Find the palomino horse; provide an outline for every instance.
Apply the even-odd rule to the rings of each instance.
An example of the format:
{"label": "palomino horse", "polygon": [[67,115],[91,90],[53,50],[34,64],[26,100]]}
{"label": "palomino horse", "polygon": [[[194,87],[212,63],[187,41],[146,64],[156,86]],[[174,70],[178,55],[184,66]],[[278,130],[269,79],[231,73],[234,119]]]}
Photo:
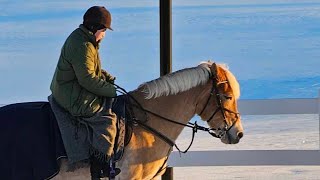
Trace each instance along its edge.
{"label": "palomino horse", "polygon": [[[120,180],[139,179],[149,180],[156,179],[164,173],[166,161],[168,156],[172,150],[172,145],[170,141],[174,143],[183,129],[185,127],[180,124],[187,124],[195,114],[199,115],[201,119],[207,121],[209,127],[215,130],[216,136],[220,138],[223,143],[230,144],[237,144],[243,135],[243,130],[239,114],[237,108],[237,100],[240,95],[239,85],[233,74],[223,65],[208,62],[200,64],[198,67],[184,69],[140,85],[139,88],[129,93],[145,109],[143,110],[135,105],[133,110],[136,118],[142,120],[149,119],[144,124],[160,134],[155,133],[139,125],[133,127],[133,132],[131,140],[126,149],[122,160],[116,164],[123,171],[115,178]],[[60,173],[53,179],[90,179],[90,173],[88,168],[80,169],[74,172],[65,172],[64,169],[66,162],[63,162]],[[167,121],[166,119],[173,120],[179,124]]]}
{"label": "palomino horse", "polygon": [[[139,179],[149,180],[155,179],[164,173],[168,157],[179,135],[185,126],[190,126],[189,121],[196,114],[208,123],[209,128],[198,126],[191,126],[194,128],[207,131],[212,135],[221,139],[222,143],[231,144],[238,143],[243,134],[243,129],[237,107],[237,100],[240,95],[239,85],[233,74],[224,66],[209,62],[205,62],[196,67],[184,69],[143,84],[137,89],[131,92],[126,96],[130,97],[132,110],[137,123],[133,128],[131,140],[125,150],[122,158],[116,165],[123,171],[115,178],[120,180]],[[90,179],[89,168],[81,168],[71,172],[67,172],[67,159],[62,159],[66,156],[61,144],[61,136],[52,112],[47,102],[12,104],[10,105],[0,108],[0,118],[1,122],[0,131],[0,160],[0,179],[32,179],[50,176],[57,180],[71,180]],[[59,167],[56,162],[57,157],[61,163],[60,172],[54,173]],[[50,165],[49,161],[55,163]]]}

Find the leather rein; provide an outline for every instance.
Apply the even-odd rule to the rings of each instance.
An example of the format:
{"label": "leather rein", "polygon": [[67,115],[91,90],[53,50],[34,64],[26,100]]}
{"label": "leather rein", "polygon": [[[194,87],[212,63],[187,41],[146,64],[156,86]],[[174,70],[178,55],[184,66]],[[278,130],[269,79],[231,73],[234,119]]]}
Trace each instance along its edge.
{"label": "leather rein", "polygon": [[199,116],[204,112],[208,105],[213,95],[216,99],[217,107],[216,109],[207,121],[209,123],[218,112],[219,112],[223,115],[223,119],[225,124],[224,128],[209,128],[202,126],[198,125],[197,122],[193,123],[189,122],[186,124],[170,119],[153,112],[142,107],[142,105],[131,95],[124,89],[116,84],[112,83],[117,89],[117,91],[127,96],[137,104],[133,104],[128,101],[130,105],[128,106],[135,106],[141,110],[145,113],[151,114],[164,120],[171,123],[187,127],[192,129],[192,138],[190,143],[186,150],[182,151],[177,145],[177,144],[157,130],[145,124],[145,121],[138,120],[134,115],[132,118],[134,123],[151,132],[160,138],[173,148],[173,146],[181,153],[185,153],[189,150],[192,145],[194,140],[195,134],[198,130],[207,132],[211,135],[216,138],[220,138],[227,134],[230,129],[232,128],[239,118],[235,121],[229,126],[228,125],[225,114],[225,111],[238,115],[240,114],[237,112],[235,112],[224,107],[223,107],[221,98],[222,94],[219,93],[218,88],[218,84],[229,83],[226,81],[218,82],[217,78],[213,76],[212,81],[213,81],[211,91],[206,103],[199,115]]}

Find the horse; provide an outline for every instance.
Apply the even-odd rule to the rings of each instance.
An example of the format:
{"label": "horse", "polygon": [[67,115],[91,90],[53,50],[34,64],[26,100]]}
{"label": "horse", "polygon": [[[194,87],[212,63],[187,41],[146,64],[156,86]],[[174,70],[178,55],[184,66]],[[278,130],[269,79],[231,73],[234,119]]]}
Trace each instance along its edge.
{"label": "horse", "polygon": [[[167,160],[179,135],[188,123],[197,114],[202,120],[207,121],[209,128],[200,127],[196,125],[191,127],[207,131],[212,135],[220,139],[222,143],[229,144],[237,144],[243,136],[243,129],[237,107],[237,101],[240,96],[240,86],[234,75],[229,71],[227,66],[223,64],[217,64],[209,61],[200,63],[198,66],[184,69],[165,75],[157,79],[141,84],[137,89],[126,94],[132,98],[132,104],[131,108],[136,119],[140,119],[139,123],[133,126],[131,139],[129,143],[126,147],[122,159],[115,165],[123,171],[115,178],[119,180],[136,179],[142,179],[144,180],[157,179],[165,172]],[[90,171],[88,167],[81,168],[71,172],[67,172],[67,158],[60,158],[60,171],[56,173],[52,179],[56,180],[69,179],[90,179]]]}

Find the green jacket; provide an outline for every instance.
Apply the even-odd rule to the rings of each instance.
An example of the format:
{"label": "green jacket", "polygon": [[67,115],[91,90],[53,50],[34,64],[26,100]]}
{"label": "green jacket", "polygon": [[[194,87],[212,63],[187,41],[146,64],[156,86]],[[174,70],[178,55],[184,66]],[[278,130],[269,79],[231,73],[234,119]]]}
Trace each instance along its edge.
{"label": "green jacket", "polygon": [[88,30],[81,24],[80,27],[73,31],[67,39],[62,48],[60,56],[54,75],[50,88],[53,96],[58,103],[60,105],[74,116],[84,116],[89,117],[95,114],[99,110],[102,105],[104,97],[112,97],[116,96],[116,91],[114,86],[107,81],[111,76],[106,72],[101,69],[101,63],[98,50],[100,44],[96,42],[94,34]]}

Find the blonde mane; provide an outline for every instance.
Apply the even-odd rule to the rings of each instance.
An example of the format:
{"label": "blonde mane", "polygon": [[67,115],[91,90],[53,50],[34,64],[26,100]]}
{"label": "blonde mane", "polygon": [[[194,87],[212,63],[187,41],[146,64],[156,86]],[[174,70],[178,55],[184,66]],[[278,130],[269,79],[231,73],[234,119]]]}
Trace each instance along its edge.
{"label": "blonde mane", "polygon": [[[237,80],[233,74],[227,69],[225,69],[226,75],[230,85],[233,92],[233,96],[234,95],[236,99],[239,99],[240,95],[240,86]],[[223,68],[222,65],[221,67]]]}
{"label": "blonde mane", "polygon": [[[161,77],[157,79],[142,84],[138,87],[142,88],[142,92],[145,93],[145,99],[157,98],[163,96],[174,95],[180,92],[186,91],[196,86],[205,84],[209,80],[211,71],[210,70],[210,66],[214,63],[209,61],[207,62],[202,62],[196,67],[188,68],[177,71]],[[240,94],[239,84],[234,76],[228,69],[227,65],[223,64],[218,64],[218,66],[223,68],[226,72],[227,77],[232,88],[234,92],[234,97],[239,98]]]}

